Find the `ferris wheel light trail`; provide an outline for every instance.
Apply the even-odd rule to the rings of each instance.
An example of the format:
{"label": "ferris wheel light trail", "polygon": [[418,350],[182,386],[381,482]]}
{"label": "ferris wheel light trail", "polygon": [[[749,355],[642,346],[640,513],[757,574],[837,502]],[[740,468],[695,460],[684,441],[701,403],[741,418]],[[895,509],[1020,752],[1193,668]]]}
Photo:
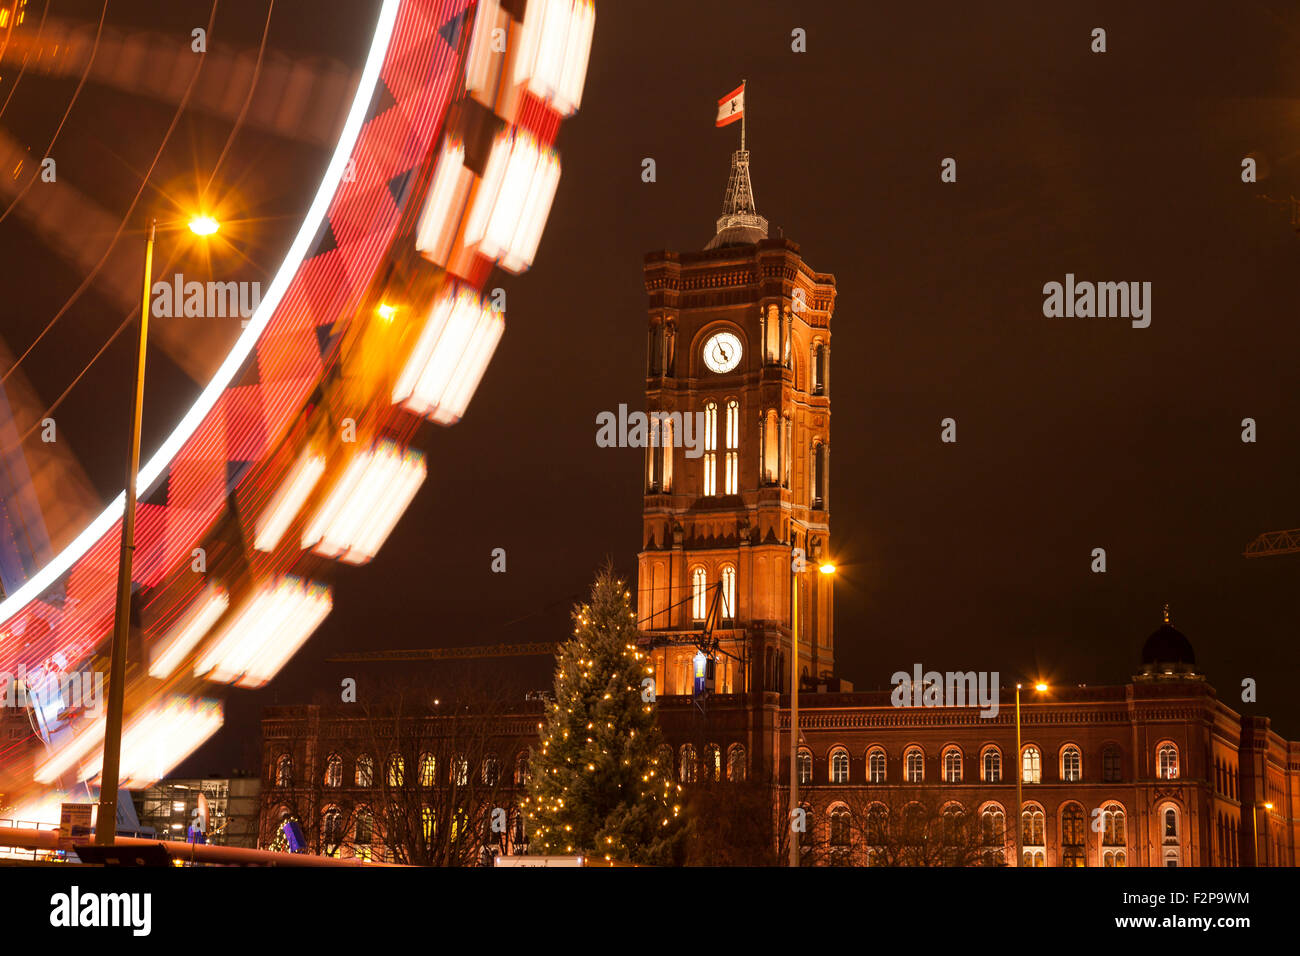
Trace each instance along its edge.
{"label": "ferris wheel light trail", "polygon": [[[373,41],[341,138],[302,226],[281,267],[269,285],[260,304],[235,345],[215,375],[161,446],[140,470],[137,499],[145,497],[171,461],[215,405],[253,349],[288,288],[290,282],[307,255],[342,177],[363,125],[380,76],[401,0],[385,0],[377,22]],[[125,513],[125,492],[121,493],[80,535],[13,594],[0,603],[0,621],[8,620],[52,585],[97,543]]]}

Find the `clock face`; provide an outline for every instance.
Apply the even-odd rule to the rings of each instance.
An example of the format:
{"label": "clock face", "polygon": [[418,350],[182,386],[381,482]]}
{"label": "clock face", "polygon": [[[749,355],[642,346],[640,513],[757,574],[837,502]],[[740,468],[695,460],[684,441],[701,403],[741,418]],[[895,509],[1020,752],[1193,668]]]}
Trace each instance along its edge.
{"label": "clock face", "polygon": [[739,365],[742,355],[742,345],[738,337],[730,332],[719,332],[710,337],[704,345],[703,358],[706,365],[714,373],[724,373],[732,371]]}

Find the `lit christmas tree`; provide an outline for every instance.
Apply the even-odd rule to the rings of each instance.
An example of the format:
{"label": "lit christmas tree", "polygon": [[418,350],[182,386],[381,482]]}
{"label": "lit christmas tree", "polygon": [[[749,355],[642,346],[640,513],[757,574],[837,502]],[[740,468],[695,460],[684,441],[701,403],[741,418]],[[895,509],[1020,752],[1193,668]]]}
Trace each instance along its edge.
{"label": "lit christmas tree", "polygon": [[659,763],[663,742],[654,715],[652,683],[643,691],[643,680],[653,677],[653,667],[636,646],[638,632],[629,593],[608,564],[595,580],[590,603],[574,607],[574,635],[558,653],[554,703],[550,705],[539,748],[530,761],[530,794],[525,802],[530,854],[586,855],[622,862],[669,864],[675,862],[683,834],[679,786]]}

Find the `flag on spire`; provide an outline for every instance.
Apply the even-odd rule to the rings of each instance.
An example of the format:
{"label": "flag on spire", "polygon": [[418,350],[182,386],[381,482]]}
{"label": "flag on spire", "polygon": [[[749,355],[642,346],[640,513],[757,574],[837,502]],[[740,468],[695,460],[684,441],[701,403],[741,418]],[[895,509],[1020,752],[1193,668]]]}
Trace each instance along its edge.
{"label": "flag on spire", "polygon": [[742,119],[744,112],[744,82],[730,93],[718,100],[718,111],[715,127],[722,127]]}

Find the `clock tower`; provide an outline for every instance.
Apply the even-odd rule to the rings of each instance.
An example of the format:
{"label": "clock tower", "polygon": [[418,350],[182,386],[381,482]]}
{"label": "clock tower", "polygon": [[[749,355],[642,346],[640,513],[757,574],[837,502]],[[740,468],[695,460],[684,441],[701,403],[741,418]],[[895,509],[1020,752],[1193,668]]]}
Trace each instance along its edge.
{"label": "clock tower", "polygon": [[643,533],[638,564],[638,620],[651,645],[659,695],[690,694],[693,689],[695,644],[717,599],[715,694],[754,694],[789,691],[792,602],[797,600],[799,671],[812,681],[832,675],[834,661],[831,576],[816,573],[819,564],[830,559],[830,323],[837,294],[834,277],[811,269],[794,241],[769,237],[767,220],[756,213],[749,173],[749,152],[743,148],[733,154],[729,182],[715,235],[700,252],[658,251],[645,256],[644,279],[649,300],[646,406],[653,422],[643,477]]}

